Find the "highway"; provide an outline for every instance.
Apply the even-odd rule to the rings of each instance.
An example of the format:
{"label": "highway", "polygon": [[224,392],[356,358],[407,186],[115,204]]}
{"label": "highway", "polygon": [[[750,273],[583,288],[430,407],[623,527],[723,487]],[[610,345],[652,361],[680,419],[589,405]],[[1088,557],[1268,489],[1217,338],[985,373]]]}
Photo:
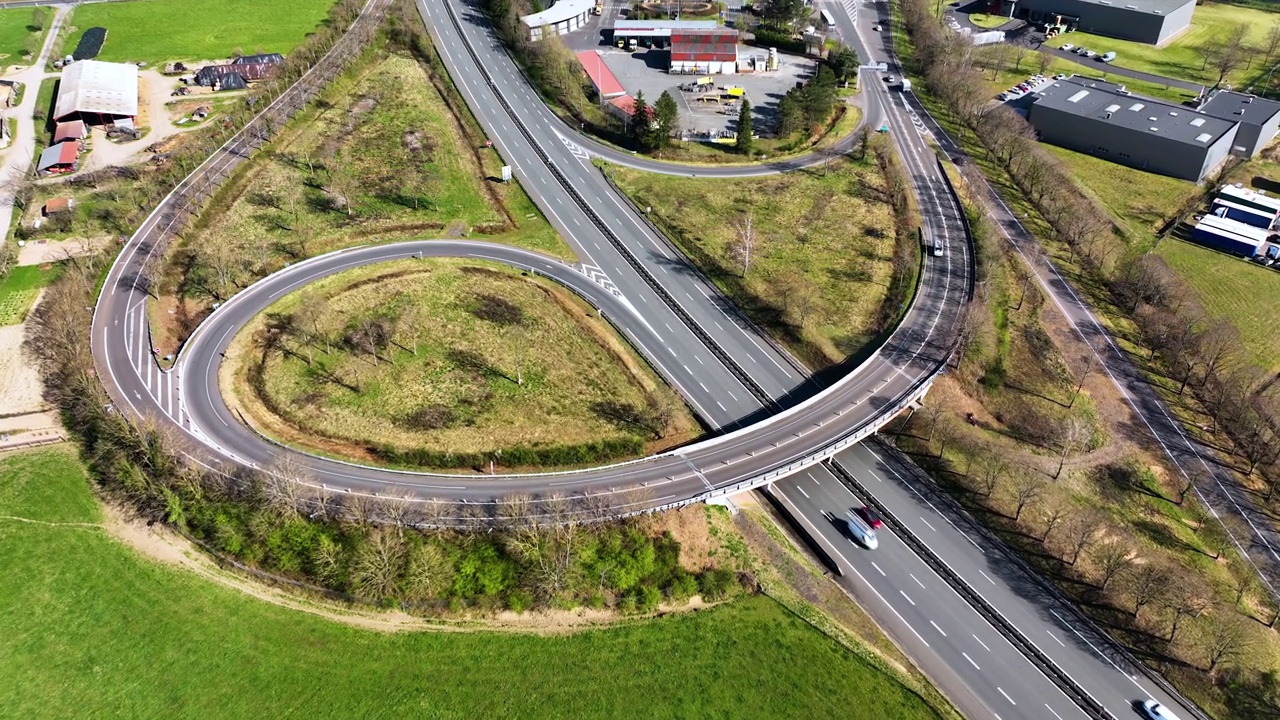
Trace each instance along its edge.
{"label": "highway", "polygon": [[[803,497],[796,514],[802,524],[851,505],[819,460],[850,449],[923,392],[948,357],[956,311],[972,292],[971,258],[961,212],[920,129],[923,124],[903,97],[876,81],[865,83],[866,122],[889,125],[921,205],[928,235],[944,241],[943,256],[926,255],[917,298],[898,329],[870,359],[827,389],[812,387],[799,367],[748,324],[664,239],[651,232],[587,160],[594,149],[560,124],[530,90],[472,7],[453,15],[442,0],[421,0],[418,7],[464,97],[520,181],[583,260],[574,265],[513,248],[483,243],[432,241],[365,246],[298,263],[242,291],[212,314],[185,346],[173,371],[161,372],[150,352],[145,312],[147,296],[136,280],[140,270],[189,215],[191,202],[263,142],[251,133],[227,145],[147,219],[113,266],[96,310],[92,339],[99,374],[116,404],[132,414],[172,422],[191,439],[185,451],[194,461],[229,473],[241,467],[266,468],[280,455],[292,452],[310,472],[310,483],[332,492],[405,497],[442,506],[445,521],[479,506],[491,514],[509,493],[566,494],[583,499],[608,498],[615,514],[676,506],[773,482],[785,498]],[[717,435],[674,452],[603,468],[536,475],[449,475],[391,471],[298,454],[261,438],[226,407],[217,388],[221,354],[242,324],[283,294],[341,269],[398,258],[434,256],[474,257],[537,272],[573,290],[597,308],[666,376]],[[892,634],[972,717],[1081,717],[1081,710],[999,630],[947,588],[920,553],[886,533],[878,555],[847,550],[845,588],[864,602]],[[1100,656],[1084,656],[1078,669],[1080,684],[1100,693],[1108,710],[1124,700],[1111,674],[1119,674]],[[922,497],[886,488],[882,502],[895,517],[926,519],[936,512]],[[1018,617],[1017,630],[1029,638],[1057,627],[1033,610]],[[713,173],[740,176],[791,169],[781,163],[771,168],[722,168]],[[837,527],[828,523],[816,534],[839,547]],[[885,484],[892,473],[871,464],[861,470]],[[843,34],[857,38],[851,18],[837,11]],[[952,552],[956,538],[937,538],[928,547]],[[992,574],[1015,600],[1022,595],[1003,575]],[[983,565],[956,561],[961,578]]]}

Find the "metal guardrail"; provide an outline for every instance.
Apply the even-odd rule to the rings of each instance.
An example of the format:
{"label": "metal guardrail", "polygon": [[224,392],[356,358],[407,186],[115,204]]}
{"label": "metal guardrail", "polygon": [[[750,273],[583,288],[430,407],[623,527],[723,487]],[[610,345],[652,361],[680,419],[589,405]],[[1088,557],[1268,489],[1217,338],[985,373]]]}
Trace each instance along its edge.
{"label": "metal guardrail", "polygon": [[938,574],[944,581],[985,619],[1093,720],[1114,720],[1113,716],[1081,686],[1062,670],[1032,642],[913,533],[885,506],[859,483],[856,478],[836,462],[828,461],[823,464],[861,500],[874,507],[885,523],[909,548]]}

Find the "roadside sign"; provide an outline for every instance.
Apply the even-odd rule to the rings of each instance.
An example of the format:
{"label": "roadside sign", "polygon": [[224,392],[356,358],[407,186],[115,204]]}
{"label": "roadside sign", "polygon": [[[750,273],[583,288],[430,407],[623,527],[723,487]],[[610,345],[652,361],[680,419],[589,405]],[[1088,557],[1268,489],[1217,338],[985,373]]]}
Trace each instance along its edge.
{"label": "roadside sign", "polygon": [[511,166],[507,165],[503,165],[501,169],[501,178],[503,182],[510,182],[512,178],[512,171]]}

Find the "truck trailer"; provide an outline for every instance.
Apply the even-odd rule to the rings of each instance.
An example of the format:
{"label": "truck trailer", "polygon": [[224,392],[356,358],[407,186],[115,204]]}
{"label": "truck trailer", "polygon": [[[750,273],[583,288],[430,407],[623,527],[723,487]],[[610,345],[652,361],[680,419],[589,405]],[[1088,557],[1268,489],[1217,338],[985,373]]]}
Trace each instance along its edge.
{"label": "truck trailer", "polygon": [[1260,249],[1271,234],[1265,230],[1211,214],[1202,217],[1192,230],[1191,237],[1195,242],[1229,254],[1246,258],[1252,258],[1259,253]]}
{"label": "truck trailer", "polygon": [[1261,191],[1257,191],[1244,187],[1240,184],[1223,186],[1217,193],[1217,199],[1219,199],[1271,213],[1273,216],[1280,213],[1280,197],[1272,196]]}
{"label": "truck trailer", "polygon": [[1218,199],[1213,202],[1211,210],[1213,215],[1237,221],[1257,228],[1270,229],[1276,220],[1276,214],[1222,199]]}

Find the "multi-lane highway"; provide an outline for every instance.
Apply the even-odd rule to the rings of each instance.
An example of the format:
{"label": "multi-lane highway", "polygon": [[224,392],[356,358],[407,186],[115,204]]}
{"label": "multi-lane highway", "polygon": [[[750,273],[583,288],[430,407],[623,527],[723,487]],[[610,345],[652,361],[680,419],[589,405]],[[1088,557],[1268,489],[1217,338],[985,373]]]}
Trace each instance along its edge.
{"label": "multi-lane highway", "polygon": [[[561,493],[584,497],[613,497],[616,512],[671,506],[766,483],[812,467],[775,488],[851,570],[841,582],[864,602],[923,667],[974,717],[1081,717],[1081,711],[1056,683],[1001,631],[944,583],[917,548],[898,543],[890,530],[875,556],[850,550],[835,524],[814,521],[854,504],[832,475],[814,463],[843,449],[842,464],[860,457],[847,450],[925,390],[948,356],[957,310],[972,292],[972,264],[962,213],[928,144],[921,138],[918,113],[878,82],[865,83],[866,122],[889,125],[919,200],[928,236],[943,240],[944,255],[926,254],[917,298],[896,332],[866,363],[827,389],[813,388],[800,368],[748,323],[662,238],[653,232],[588,162],[588,155],[613,152],[583,139],[559,122],[531,91],[474,8],[439,0],[419,0],[418,8],[466,101],[516,175],[583,261],[572,265],[522,250],[481,243],[432,241],[366,246],[299,263],[246,289],[213,313],[184,349],[173,371],[161,372],[149,349],[142,270],[190,212],[189,206],[260,144],[264,136],[248,131],[227,144],[148,218],[113,267],[96,311],[93,332],[94,359],[115,402],[132,413],[175,423],[190,438],[186,453],[212,468],[267,467],[286,450],[260,437],[225,406],[216,385],[223,352],[237,329],[282,294],[345,268],[397,258],[449,255],[490,260],[537,272],[569,287],[602,311],[682,394],[718,436],[678,451],[606,468],[545,475],[483,477],[397,472],[299,455],[314,484],[334,490],[438,501],[446,518],[462,505],[495,507],[507,493]],[[1028,612],[1007,611],[1018,634],[1051,633],[1079,665],[1072,674],[1110,713],[1125,700],[1108,664],[1033,608]],[[956,527],[922,496],[884,489],[883,504],[904,526]],[[1012,581],[973,560],[947,559],[958,566],[950,577],[973,583],[975,570],[1016,600],[1023,598]],[[774,166],[718,169],[660,167],[667,172],[743,176],[784,170],[823,160],[816,156]],[[880,59],[884,48],[865,47],[842,3],[835,12],[842,33],[864,58]],[[948,551],[963,543],[913,527],[935,548]],[[892,475],[887,466],[869,464],[862,470],[882,484]],[[284,117],[306,99],[301,91],[279,109]]]}

